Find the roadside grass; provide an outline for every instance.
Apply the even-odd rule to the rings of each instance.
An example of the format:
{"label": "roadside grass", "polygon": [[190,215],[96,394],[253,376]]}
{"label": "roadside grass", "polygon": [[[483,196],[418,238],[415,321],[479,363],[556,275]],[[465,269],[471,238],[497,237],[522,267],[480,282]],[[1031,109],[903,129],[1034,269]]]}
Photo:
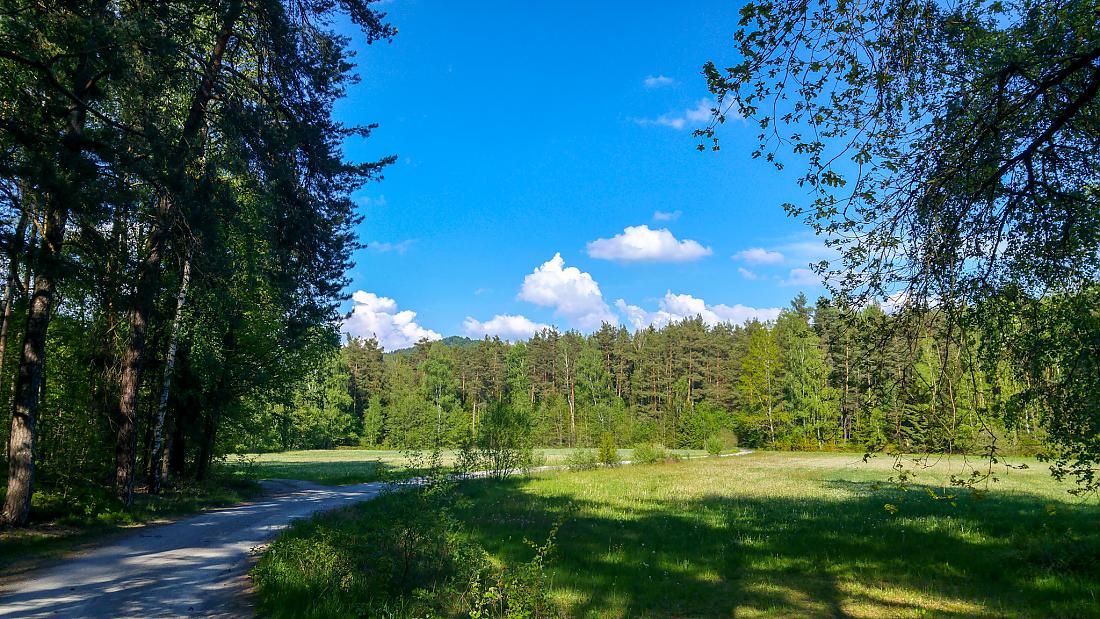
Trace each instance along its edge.
{"label": "roadside grass", "polygon": [[[248,454],[228,457],[225,468],[234,476],[243,479],[295,479],[330,485],[341,485],[393,479],[416,474],[414,459],[410,459],[409,452],[396,450],[336,449],[332,450],[306,450],[259,454]],[[554,465],[564,464],[570,455],[579,450],[570,448],[535,449],[535,458],[539,464]],[[702,450],[667,450],[671,454],[683,457],[705,456],[706,452]],[[445,465],[452,465],[456,461],[457,450],[443,450],[441,454]],[[620,459],[629,460],[633,455],[633,449],[619,449]]]}
{"label": "roadside grass", "polygon": [[[1043,465],[1025,458],[1012,461],[1030,465],[1026,470],[1000,470],[997,481],[983,497],[945,486],[950,475],[969,472],[962,458],[944,458],[916,472],[915,482],[904,489],[887,483],[893,461],[879,458],[866,463],[856,454],[758,453],[734,458],[706,459],[586,471],[541,473],[524,478],[463,482],[449,511],[462,524],[460,534],[485,550],[494,566],[517,565],[531,560],[532,550],[525,540],[541,543],[555,524],[564,518],[548,566],[552,598],[567,617],[778,617],[801,616],[899,617],[1100,617],[1100,508],[1094,500],[1085,503],[1065,493],[1071,486],[1054,481]],[[371,536],[401,523],[410,504],[407,498],[394,494],[295,524],[275,542],[256,575],[261,610],[276,617],[356,615],[363,607],[347,585],[397,557],[359,554],[354,549],[371,548]],[[461,589],[419,582],[420,593],[407,588],[372,593],[388,597],[385,607],[401,609],[418,596],[461,595]]]}
{"label": "roadside grass", "polygon": [[[197,512],[209,508],[229,506],[260,495],[261,488],[253,481],[219,475],[204,484],[184,484],[166,488],[160,496],[154,496],[140,491],[135,493],[133,505],[129,510],[105,488],[91,485],[60,491],[44,485],[36,490],[32,498],[31,520],[28,527],[0,530],[0,564],[5,565],[0,582],[1,589],[6,581],[57,559],[67,553],[94,545],[132,528]],[[7,488],[0,486],[0,497]]]}

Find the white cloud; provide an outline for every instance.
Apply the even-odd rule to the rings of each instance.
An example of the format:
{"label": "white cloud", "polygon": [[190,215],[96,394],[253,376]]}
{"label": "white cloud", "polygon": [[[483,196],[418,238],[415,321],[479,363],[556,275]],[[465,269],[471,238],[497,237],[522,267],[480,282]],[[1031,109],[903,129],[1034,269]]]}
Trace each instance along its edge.
{"label": "white cloud", "polygon": [[384,207],[388,204],[384,194],[380,194],[377,198],[369,196],[362,196],[357,199],[358,203],[363,206],[369,206]]}
{"label": "white cloud", "polygon": [[763,248],[750,248],[737,253],[733,257],[736,259],[742,260],[751,264],[779,264],[783,262],[786,257],[780,252],[767,250]]}
{"label": "white cloud", "polygon": [[626,227],[624,232],[609,239],[598,239],[587,244],[587,253],[593,258],[626,262],[650,261],[657,262],[682,262],[695,260],[710,255],[712,250],[693,240],[678,241],[668,229],[651,230],[647,225]]}
{"label": "white cloud", "polygon": [[739,266],[738,271],[743,278],[747,280],[753,281],[758,279],[759,277],[756,273],[748,269],[743,268]]}
{"label": "white cloud", "polygon": [[658,310],[651,312],[634,305],[629,305],[622,299],[616,300],[616,306],[626,317],[628,322],[636,329],[641,329],[650,325],[660,327],[700,315],[705,323],[712,326],[723,323],[742,324],[753,319],[764,321],[777,319],[782,308],[755,308],[738,304],[732,306],[721,304],[709,305],[702,299],[685,294],[674,294],[670,291],[658,302]]}
{"label": "white cloud", "polygon": [[487,321],[481,322],[471,317],[467,317],[464,322],[464,328],[467,335],[473,337],[496,336],[511,341],[527,339],[537,332],[550,328],[550,325],[535,322],[521,315],[497,315]]}
{"label": "white cloud", "polygon": [[679,219],[682,214],[682,210],[677,210],[668,212],[656,210],[653,215],[653,221],[675,221]]}
{"label": "white cloud", "polygon": [[697,125],[707,122],[711,117],[714,104],[710,99],[700,99],[695,106],[678,112],[670,112],[655,118],[647,118],[635,119],[635,123],[641,125],[651,125],[664,126],[679,130],[685,128],[690,122]]}
{"label": "white cloud", "polygon": [[402,241],[394,242],[370,241],[367,245],[368,249],[378,253],[384,253],[395,252],[402,255],[406,253],[411,246],[415,243],[415,239],[408,239]]}
{"label": "white cloud", "polygon": [[[908,290],[901,290],[889,295],[879,301],[879,304],[885,313],[895,314],[908,307],[912,302],[912,298]],[[934,305],[937,299],[930,299]]]}
{"label": "white cloud", "polygon": [[343,325],[343,330],[351,335],[361,337],[375,337],[385,350],[396,350],[410,347],[421,339],[438,340],[442,337],[439,333],[425,328],[415,322],[416,312],[409,310],[399,310],[394,299],[359,290],[352,295],[353,305],[351,313]]}
{"label": "white cloud", "polygon": [[802,268],[796,268],[790,270],[788,278],[782,281],[782,284],[786,286],[817,286],[821,285],[821,278],[810,269]]}
{"label": "white cloud", "polygon": [[598,285],[589,273],[581,271],[575,267],[565,267],[559,252],[552,258],[538,267],[525,278],[518,298],[538,305],[553,307],[557,315],[566,319],[576,326],[586,329],[595,329],[604,321],[617,325],[617,318],[604,300]]}
{"label": "white cloud", "polygon": [[647,76],[644,81],[645,88],[650,89],[660,88],[674,84],[676,80],[663,75],[659,75],[657,76]]}
{"label": "white cloud", "polygon": [[816,263],[824,260],[831,261],[839,258],[840,254],[836,249],[828,246],[821,240],[814,240],[810,241],[797,241],[784,244],[777,247],[777,249],[785,252],[790,260],[803,264]]}

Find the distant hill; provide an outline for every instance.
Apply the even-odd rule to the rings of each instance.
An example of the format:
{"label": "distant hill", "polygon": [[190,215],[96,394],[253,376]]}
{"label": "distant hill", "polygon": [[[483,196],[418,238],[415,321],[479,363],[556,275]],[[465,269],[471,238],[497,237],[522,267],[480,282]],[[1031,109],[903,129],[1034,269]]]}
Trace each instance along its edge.
{"label": "distant hill", "polygon": [[[462,349],[476,346],[479,340],[473,339],[463,336],[448,336],[439,341],[446,346]],[[398,356],[410,355],[414,351],[414,347],[405,348],[386,352],[383,354]]]}

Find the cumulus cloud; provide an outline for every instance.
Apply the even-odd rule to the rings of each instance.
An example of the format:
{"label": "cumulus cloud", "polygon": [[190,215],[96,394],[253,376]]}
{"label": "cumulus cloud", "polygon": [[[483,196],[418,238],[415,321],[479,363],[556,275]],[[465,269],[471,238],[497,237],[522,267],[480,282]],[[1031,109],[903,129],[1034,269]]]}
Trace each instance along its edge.
{"label": "cumulus cloud", "polygon": [[368,249],[378,253],[386,253],[393,252],[404,255],[416,240],[414,239],[402,240],[404,241],[394,242],[370,241],[367,245]]}
{"label": "cumulus cloud", "polygon": [[756,273],[748,269],[743,268],[739,266],[738,271],[743,278],[747,280],[754,281],[760,277]]}
{"label": "cumulus cloud", "polygon": [[695,260],[710,255],[712,250],[693,240],[678,241],[668,229],[651,230],[647,225],[626,227],[624,232],[609,239],[598,239],[587,244],[587,253],[593,258],[626,262],[650,261],[655,262],[682,262]]}
{"label": "cumulus cloud", "polygon": [[604,321],[617,325],[617,318],[605,301],[598,285],[589,273],[581,271],[575,267],[566,267],[560,253],[556,253],[553,257],[525,277],[518,299],[539,305],[553,307],[557,315],[564,318],[574,325],[584,329],[595,329]]}
{"label": "cumulus cloud", "polygon": [[734,255],[734,259],[739,259],[751,264],[779,264],[783,262],[786,257],[780,252],[767,250],[763,248],[751,248],[741,251]]}
{"label": "cumulus cloud", "polygon": [[641,329],[651,325],[659,328],[669,324],[682,321],[699,315],[705,323],[712,326],[723,323],[742,324],[753,319],[764,321],[777,319],[782,308],[755,308],[738,304],[731,306],[722,304],[710,305],[702,299],[685,294],[674,294],[669,290],[664,297],[660,300],[656,311],[649,311],[635,305],[629,305],[622,299],[616,300],[616,307],[620,310],[635,329]]}
{"label": "cumulus cloud", "polygon": [[638,125],[651,125],[664,126],[679,130],[685,128],[689,123],[696,124],[701,124],[705,122],[711,117],[711,113],[714,103],[709,99],[700,99],[695,106],[678,112],[670,112],[654,118],[646,118],[634,119]]}
{"label": "cumulus cloud", "polygon": [[796,268],[790,270],[788,277],[782,283],[787,286],[816,286],[821,285],[821,278],[810,269],[802,268]]}
{"label": "cumulus cloud", "polygon": [[650,89],[660,88],[674,84],[676,80],[663,75],[658,75],[656,76],[647,76],[644,81],[645,88]]}
{"label": "cumulus cloud", "polygon": [[521,315],[496,315],[492,319],[482,322],[468,316],[464,322],[464,328],[467,335],[471,337],[497,336],[503,339],[511,341],[529,339],[534,333],[550,328],[550,325],[535,322]]}
{"label": "cumulus cloud", "polygon": [[658,221],[675,221],[679,219],[682,214],[682,210],[677,210],[669,212],[658,210],[656,210],[653,215],[653,220]]}
{"label": "cumulus cloud", "polygon": [[344,321],[343,328],[345,332],[358,337],[375,337],[385,350],[396,350],[410,347],[421,339],[438,340],[442,337],[439,333],[423,327],[415,321],[416,312],[409,310],[398,310],[398,305],[394,299],[359,290],[352,295],[353,306],[349,317]]}

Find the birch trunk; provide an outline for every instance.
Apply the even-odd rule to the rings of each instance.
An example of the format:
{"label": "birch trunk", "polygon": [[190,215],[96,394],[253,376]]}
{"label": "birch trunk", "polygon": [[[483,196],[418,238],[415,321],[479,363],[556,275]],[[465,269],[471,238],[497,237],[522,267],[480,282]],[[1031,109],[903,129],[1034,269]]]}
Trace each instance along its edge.
{"label": "birch trunk", "polygon": [[177,298],[177,305],[166,358],[162,389],[159,400],[153,434],[153,446],[151,460],[152,477],[149,484],[149,493],[158,494],[161,488],[162,478],[163,431],[166,414],[172,375],[174,371],[182,313],[186,303],[188,286],[190,281],[190,259],[184,262],[180,289]]}

